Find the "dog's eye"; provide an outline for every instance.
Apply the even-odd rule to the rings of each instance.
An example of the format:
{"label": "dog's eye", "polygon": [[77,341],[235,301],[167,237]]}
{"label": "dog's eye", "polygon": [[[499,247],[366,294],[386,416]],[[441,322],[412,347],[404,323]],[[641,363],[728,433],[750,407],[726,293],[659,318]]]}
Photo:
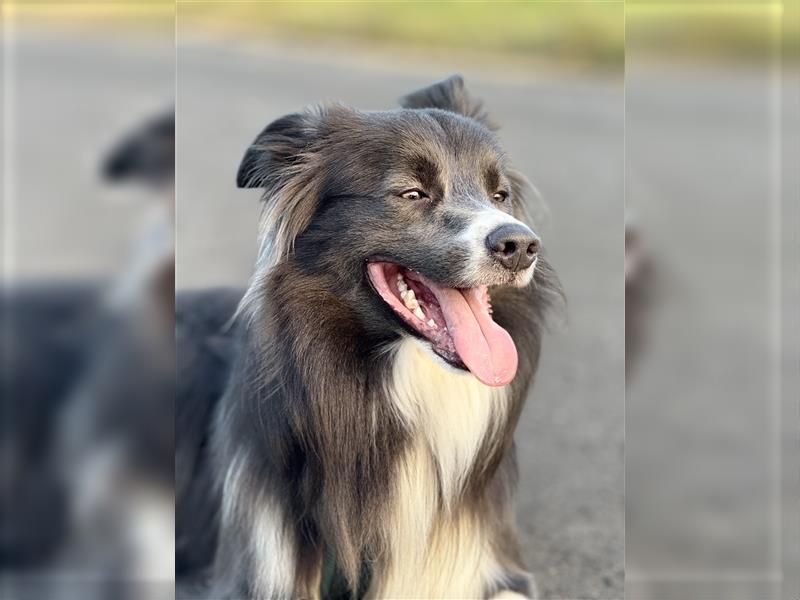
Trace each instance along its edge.
{"label": "dog's eye", "polygon": [[410,200],[418,200],[422,198],[428,198],[427,194],[426,194],[420,189],[415,188],[413,189],[407,190],[401,193],[400,196],[405,199]]}
{"label": "dog's eye", "polygon": [[493,195],[493,200],[496,202],[501,203],[505,201],[508,197],[509,193],[503,190],[500,190]]}

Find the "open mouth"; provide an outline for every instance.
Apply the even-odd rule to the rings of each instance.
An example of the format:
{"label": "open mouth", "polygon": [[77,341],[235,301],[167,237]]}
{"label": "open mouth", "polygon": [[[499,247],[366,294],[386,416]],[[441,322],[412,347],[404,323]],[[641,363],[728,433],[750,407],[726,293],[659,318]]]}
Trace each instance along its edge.
{"label": "open mouth", "polygon": [[401,319],[421,337],[429,341],[433,350],[446,361],[456,367],[469,370],[477,379],[489,386],[502,386],[508,384],[516,373],[518,361],[516,347],[508,332],[494,322],[487,287],[453,288],[437,284],[419,273],[394,263],[378,261],[367,264],[368,275],[376,291]]}

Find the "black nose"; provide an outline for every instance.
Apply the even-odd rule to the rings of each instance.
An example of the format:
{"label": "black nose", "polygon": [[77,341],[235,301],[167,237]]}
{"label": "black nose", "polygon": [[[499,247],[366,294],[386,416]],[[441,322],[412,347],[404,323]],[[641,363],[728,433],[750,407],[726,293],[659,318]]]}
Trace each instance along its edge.
{"label": "black nose", "polygon": [[540,240],[530,229],[521,224],[505,224],[490,232],[486,239],[487,247],[496,260],[509,269],[516,272],[529,268],[534,261],[539,250]]}

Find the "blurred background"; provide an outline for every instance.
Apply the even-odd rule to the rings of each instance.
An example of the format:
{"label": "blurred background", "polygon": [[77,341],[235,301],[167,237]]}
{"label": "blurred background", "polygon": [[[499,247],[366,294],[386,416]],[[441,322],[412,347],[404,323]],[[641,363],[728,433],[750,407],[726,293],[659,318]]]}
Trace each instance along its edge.
{"label": "blurred background", "polygon": [[172,596],[172,375],[174,366],[171,277],[177,290],[245,285],[255,255],[258,191],[235,189],[235,173],[245,148],[269,121],[311,103],[336,100],[364,109],[391,109],[399,96],[457,71],[464,75],[469,91],[484,99],[514,163],[537,184],[548,210],[539,210],[539,230],[568,297],[565,316],[546,337],[540,373],[518,430],[521,475],[518,508],[526,564],[536,574],[542,598],[718,599],[800,597],[800,460],[797,441],[800,356],[800,184],[796,165],[800,163],[800,16],[796,2],[709,1],[687,2],[330,2],[2,1],[2,191],[2,293],[0,399],[0,598],[148,598]]}
{"label": "blurred background", "polygon": [[174,8],[171,3],[76,3],[2,2],[2,226],[2,278],[0,326],[0,594],[3,599],[157,599],[174,597],[174,451],[173,242],[174,114]]}
{"label": "blurred background", "polygon": [[798,84],[798,3],[790,2],[657,3],[629,2],[626,6],[626,212],[630,223],[626,298],[628,355],[626,410],[626,596],[633,600],[695,598],[799,598],[798,462],[799,269],[798,134],[800,130]]}

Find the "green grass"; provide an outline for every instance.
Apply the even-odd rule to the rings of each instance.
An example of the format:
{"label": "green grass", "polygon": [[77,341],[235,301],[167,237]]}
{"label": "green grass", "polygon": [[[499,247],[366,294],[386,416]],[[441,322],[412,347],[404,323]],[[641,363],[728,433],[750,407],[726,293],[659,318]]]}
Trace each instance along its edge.
{"label": "green grass", "polygon": [[203,27],[219,27],[250,31],[257,35],[308,40],[331,40],[356,42],[374,46],[382,44],[406,45],[415,50],[437,49],[479,53],[493,52],[548,59],[566,59],[597,63],[621,64],[626,50],[626,18],[628,39],[627,50],[673,56],[701,56],[761,59],[770,56],[783,35],[783,44],[789,58],[797,58],[800,35],[800,18],[790,3],[765,0],[628,0],[627,4],[613,0],[568,2],[548,1],[486,2],[464,1],[310,1],[238,2],[234,0],[198,3],[179,0],[179,17]]}
{"label": "green grass", "polygon": [[800,36],[800,19],[796,10],[787,3],[766,0],[761,2],[734,0],[672,3],[652,0],[629,0],[626,9],[627,31],[626,48],[628,52],[647,51],[652,53],[691,56],[700,55],[723,56],[735,59],[769,59],[782,47],[788,59],[797,59]]}
{"label": "green grass", "polygon": [[179,17],[205,26],[234,27],[270,35],[320,40],[342,40],[371,44],[408,45],[411,49],[423,51],[428,48],[482,52],[493,52],[606,62],[623,60],[623,6],[621,2],[585,3],[523,2],[337,2],[203,3],[180,4]]}
{"label": "green grass", "polygon": [[[431,51],[456,52],[466,58],[499,53],[516,57],[552,60],[564,59],[595,64],[621,65],[626,52],[692,58],[703,56],[761,60],[772,55],[782,43],[787,58],[795,62],[800,56],[800,6],[796,0],[667,0],[539,0],[502,2],[417,0],[403,1],[362,0],[358,1],[326,0],[178,0],[179,26],[199,32],[230,31],[239,36],[317,42],[349,42],[362,45],[365,51],[384,45],[405,45],[422,57]],[[138,15],[155,14],[166,20],[171,19],[173,0],[86,0],[78,3],[73,0],[6,0],[7,7],[88,20],[108,13]]]}

